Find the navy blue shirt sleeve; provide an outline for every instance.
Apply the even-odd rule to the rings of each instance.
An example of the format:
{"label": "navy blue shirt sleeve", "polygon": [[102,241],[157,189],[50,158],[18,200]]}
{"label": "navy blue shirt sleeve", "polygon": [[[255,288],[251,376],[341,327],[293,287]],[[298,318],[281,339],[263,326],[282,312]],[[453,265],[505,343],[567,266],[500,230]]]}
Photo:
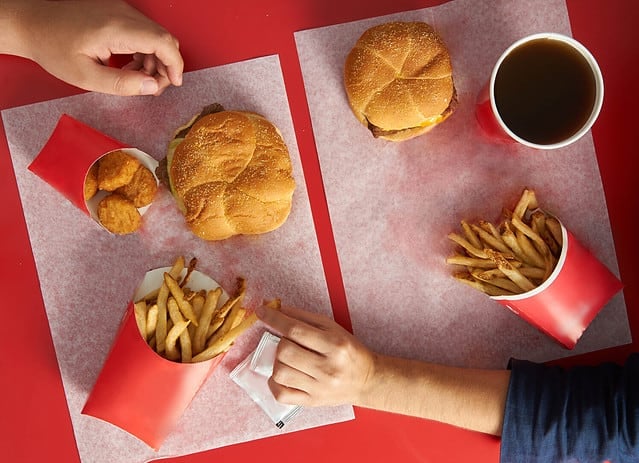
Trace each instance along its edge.
{"label": "navy blue shirt sleeve", "polygon": [[511,376],[507,398],[502,435],[500,463],[600,463],[606,461],[613,463],[639,463],[639,353],[631,355],[623,366],[607,363],[596,366],[581,366],[565,369],[514,359],[510,361]]}

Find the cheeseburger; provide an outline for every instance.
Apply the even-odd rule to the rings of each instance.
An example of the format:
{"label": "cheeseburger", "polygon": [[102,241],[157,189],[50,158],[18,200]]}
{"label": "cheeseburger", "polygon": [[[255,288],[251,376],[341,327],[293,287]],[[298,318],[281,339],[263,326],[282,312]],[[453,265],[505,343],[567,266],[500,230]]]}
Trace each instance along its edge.
{"label": "cheeseburger", "polygon": [[346,59],[344,73],[344,83],[350,106],[356,117],[371,131],[373,136],[394,141],[401,141],[421,135],[449,117],[457,102],[449,53],[443,41],[431,26],[422,22],[390,22],[370,28],[360,37]]}
{"label": "cheeseburger", "polygon": [[161,176],[168,185],[189,227],[194,234],[205,240],[220,240],[241,234],[260,234],[274,230],[284,223],[290,212],[295,185],[289,153],[278,129],[265,118],[252,112],[224,110],[219,104],[208,107],[184,126],[177,130],[174,138],[170,143],[165,162],[161,163]]}

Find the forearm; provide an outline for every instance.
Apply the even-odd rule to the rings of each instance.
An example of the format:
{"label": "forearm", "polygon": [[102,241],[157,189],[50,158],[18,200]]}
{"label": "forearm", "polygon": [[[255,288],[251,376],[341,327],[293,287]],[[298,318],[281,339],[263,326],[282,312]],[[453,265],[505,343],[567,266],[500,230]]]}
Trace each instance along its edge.
{"label": "forearm", "polygon": [[354,405],[435,420],[463,428],[495,435],[501,434],[505,404],[510,375],[508,370],[485,370],[457,368],[378,355],[365,387]]}
{"label": "forearm", "polygon": [[30,36],[33,29],[32,24],[37,16],[39,10],[43,5],[43,0],[3,0],[0,4],[0,54],[8,54],[31,58],[31,53]]}

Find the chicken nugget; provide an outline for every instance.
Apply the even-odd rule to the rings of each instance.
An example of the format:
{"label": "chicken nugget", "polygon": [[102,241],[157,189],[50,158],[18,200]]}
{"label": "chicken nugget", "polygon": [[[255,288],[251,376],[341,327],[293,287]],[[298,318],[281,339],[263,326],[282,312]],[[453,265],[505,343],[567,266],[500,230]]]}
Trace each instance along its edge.
{"label": "chicken nugget", "polygon": [[100,223],[108,230],[115,234],[127,234],[135,232],[141,226],[141,216],[139,212],[132,202],[125,198],[117,194],[110,194],[100,201],[97,208],[97,212]]}
{"label": "chicken nugget", "polygon": [[129,183],[140,165],[140,162],[133,156],[128,154],[121,150],[117,150],[107,154],[99,159],[98,178],[98,186],[99,190],[112,191]]}
{"label": "chicken nugget", "polygon": [[144,166],[142,164],[137,170],[129,183],[115,190],[115,193],[119,194],[132,201],[137,208],[149,205],[152,201],[157,191],[157,182],[155,177],[151,171]]}
{"label": "chicken nugget", "polygon": [[86,202],[93,197],[97,193],[98,189],[98,163],[94,163],[91,167],[87,173],[85,180],[84,189],[84,198]]}

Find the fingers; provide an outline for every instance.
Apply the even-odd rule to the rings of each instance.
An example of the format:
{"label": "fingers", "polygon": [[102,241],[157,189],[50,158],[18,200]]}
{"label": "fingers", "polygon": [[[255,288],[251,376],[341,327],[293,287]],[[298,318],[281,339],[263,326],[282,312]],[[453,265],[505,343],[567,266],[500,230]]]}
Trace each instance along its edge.
{"label": "fingers", "polygon": [[274,364],[273,372],[271,377],[274,382],[282,386],[292,389],[302,391],[306,393],[313,389],[314,385],[317,381],[311,376],[305,372],[283,362],[278,358]]}
{"label": "fingers", "polygon": [[[91,72],[95,73],[88,80],[91,82],[83,88],[90,90],[119,95],[160,95],[171,83],[166,74],[166,67],[151,55],[135,54],[130,62],[125,65],[119,70],[115,68],[102,69],[96,68]],[[96,86],[99,82],[100,86]]]}
{"label": "fingers", "polygon": [[332,325],[338,326],[334,321],[326,317],[295,308],[287,307],[282,307],[281,310],[273,310],[265,307],[261,307],[256,310],[256,315],[266,324],[281,334],[282,337],[290,340],[305,348],[315,352],[323,353],[330,349],[330,340],[325,334]]}
{"label": "fingers", "polygon": [[134,60],[140,60],[140,56],[144,57],[143,61],[144,69],[149,71],[152,69],[154,74],[158,64],[162,66],[166,76],[171,84],[178,86],[182,85],[182,79],[184,64],[182,57],[179,50],[179,42],[170,34],[158,26],[153,28],[138,30],[131,30],[123,31],[124,35],[120,37],[110,45],[110,51],[114,54],[134,54]]}
{"label": "fingers", "polygon": [[106,66],[94,62],[90,62],[84,72],[87,73],[86,82],[79,82],[78,85],[88,90],[123,96],[142,95],[152,95],[159,94],[169,83],[165,80],[163,81],[142,71],[131,69],[119,69]]}
{"label": "fingers", "polygon": [[322,395],[316,392],[324,389],[323,383],[322,364],[327,361],[319,354],[309,351],[283,337],[278,346],[277,357],[274,363],[272,376],[269,380],[269,386],[276,400],[284,403],[302,405],[319,405]]}
{"label": "fingers", "polygon": [[308,393],[302,390],[291,388],[276,382],[272,376],[268,381],[268,385],[271,392],[277,401],[286,404],[308,406],[313,404]]}
{"label": "fingers", "polygon": [[[326,357],[314,351],[307,349],[299,344],[282,337],[277,348],[277,360],[280,364],[285,365],[302,373],[309,378],[315,380],[322,377],[322,369],[326,362]],[[304,389],[302,384],[287,383],[289,386]],[[303,385],[309,385],[306,380]]]}
{"label": "fingers", "polygon": [[179,43],[172,35],[168,39],[164,38],[158,42],[160,46],[156,49],[154,53],[159,60],[159,62],[166,71],[166,76],[171,83],[176,86],[182,85],[182,79],[184,64],[183,59],[179,51]]}

